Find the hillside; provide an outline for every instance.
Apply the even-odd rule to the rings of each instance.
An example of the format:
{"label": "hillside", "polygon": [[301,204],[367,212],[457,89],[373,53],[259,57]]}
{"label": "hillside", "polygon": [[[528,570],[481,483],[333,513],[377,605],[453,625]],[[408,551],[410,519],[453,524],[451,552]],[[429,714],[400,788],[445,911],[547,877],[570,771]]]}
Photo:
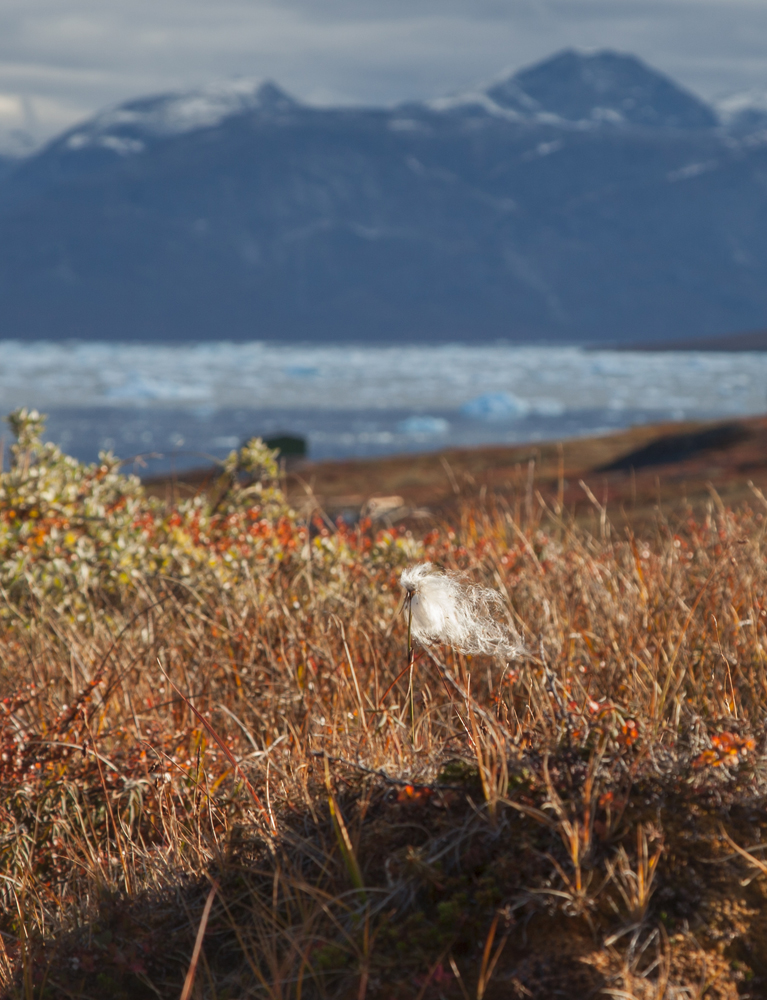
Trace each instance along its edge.
{"label": "hillside", "polygon": [[767,163],[763,118],[733,105],[721,120],[714,109],[630,55],[564,53],[470,93],[391,108],[316,108],[301,104],[272,84],[239,85],[133,101],[75,127],[0,180],[0,336],[27,339],[387,341],[494,340],[562,342],[650,343],[758,329],[767,323],[767,198],[762,180]]}

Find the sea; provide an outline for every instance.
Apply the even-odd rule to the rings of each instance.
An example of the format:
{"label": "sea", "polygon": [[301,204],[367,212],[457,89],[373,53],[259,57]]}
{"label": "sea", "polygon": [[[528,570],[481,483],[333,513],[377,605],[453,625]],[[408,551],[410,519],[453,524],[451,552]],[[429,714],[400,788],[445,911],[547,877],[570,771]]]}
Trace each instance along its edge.
{"label": "sea", "polygon": [[[0,341],[0,410],[5,414],[23,405],[47,414],[46,437],[82,461],[94,461],[103,449],[124,458],[126,469],[145,476],[206,466],[250,438],[289,435],[303,439],[309,460],[339,459],[489,444],[508,444],[602,434],[640,424],[698,419],[723,419],[767,413],[767,352],[742,352],[593,350],[577,347],[489,345],[329,346],[218,342],[168,346],[101,343],[27,343]],[[11,430],[2,430],[6,462]]]}

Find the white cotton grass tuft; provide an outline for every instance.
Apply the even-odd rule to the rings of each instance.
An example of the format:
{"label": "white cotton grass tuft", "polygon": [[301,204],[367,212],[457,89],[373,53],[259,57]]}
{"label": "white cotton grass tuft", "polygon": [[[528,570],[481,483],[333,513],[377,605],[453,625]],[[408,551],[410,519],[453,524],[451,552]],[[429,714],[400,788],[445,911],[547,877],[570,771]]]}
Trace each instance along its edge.
{"label": "white cotton grass tuft", "polygon": [[405,614],[412,614],[412,636],[425,646],[445,643],[461,653],[491,655],[508,660],[520,654],[524,648],[518,637],[508,625],[498,621],[494,614],[503,606],[502,598],[496,591],[467,582],[460,574],[435,570],[429,562],[410,567],[401,573],[400,582],[405,591]]}

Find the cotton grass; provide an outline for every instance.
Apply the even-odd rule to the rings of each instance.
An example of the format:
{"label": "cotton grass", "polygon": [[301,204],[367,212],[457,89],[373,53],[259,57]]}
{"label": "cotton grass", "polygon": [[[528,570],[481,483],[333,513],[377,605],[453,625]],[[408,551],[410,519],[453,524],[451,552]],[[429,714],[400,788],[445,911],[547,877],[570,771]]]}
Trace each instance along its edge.
{"label": "cotton grass", "polygon": [[498,620],[497,616],[502,608],[502,598],[497,591],[470,583],[460,574],[435,570],[431,563],[426,562],[408,568],[401,573],[400,582],[405,591],[404,607],[411,620],[412,637],[425,646],[447,644],[460,653],[489,655],[508,660],[522,653],[522,643],[509,625]]}

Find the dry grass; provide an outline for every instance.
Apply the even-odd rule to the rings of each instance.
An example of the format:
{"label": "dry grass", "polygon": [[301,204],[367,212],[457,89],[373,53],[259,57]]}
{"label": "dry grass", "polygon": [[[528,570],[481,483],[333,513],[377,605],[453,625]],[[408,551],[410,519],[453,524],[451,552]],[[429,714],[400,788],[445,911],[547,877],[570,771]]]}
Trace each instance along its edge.
{"label": "dry grass", "polygon": [[[707,517],[671,525],[661,519],[644,538],[616,537],[606,514],[594,536],[529,497],[516,505],[466,506],[458,523],[431,532],[421,543],[387,532],[315,526],[312,542],[300,523],[281,524],[284,558],[254,559],[237,587],[157,573],[141,580],[130,601],[90,591],[88,614],[61,616],[50,601],[29,599],[8,616],[0,640],[4,699],[0,724],[1,980],[7,997],[356,998],[570,997],[726,998],[767,994],[765,711],[767,643],[766,504],[733,513],[712,501]],[[528,653],[514,664],[421,651],[415,666],[415,720],[411,727],[404,620],[395,620],[399,567],[408,551],[499,589]]]}

